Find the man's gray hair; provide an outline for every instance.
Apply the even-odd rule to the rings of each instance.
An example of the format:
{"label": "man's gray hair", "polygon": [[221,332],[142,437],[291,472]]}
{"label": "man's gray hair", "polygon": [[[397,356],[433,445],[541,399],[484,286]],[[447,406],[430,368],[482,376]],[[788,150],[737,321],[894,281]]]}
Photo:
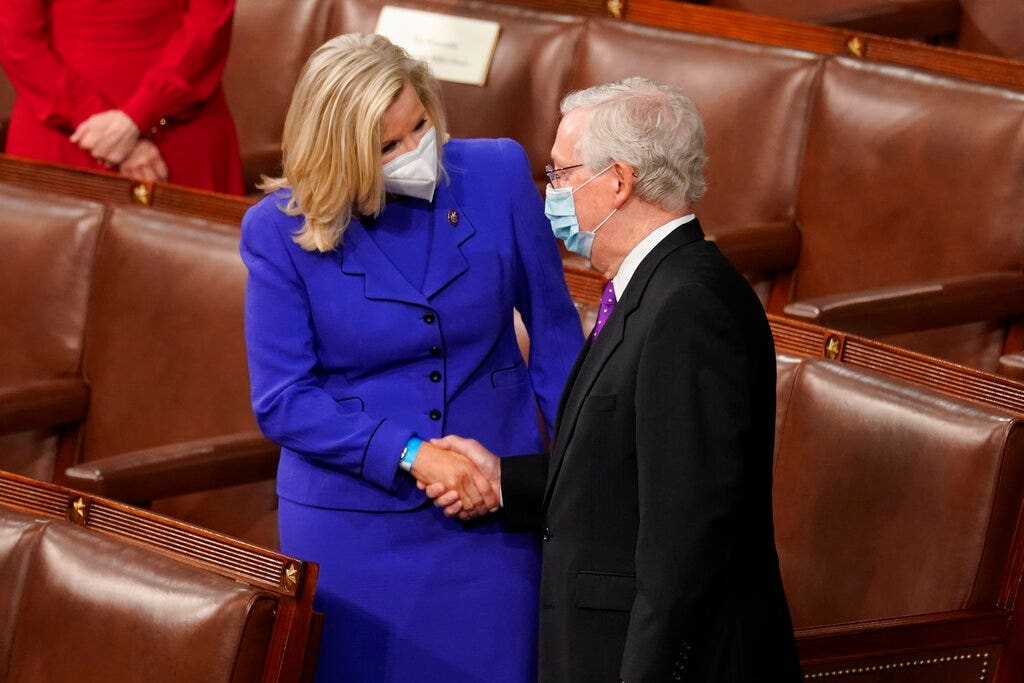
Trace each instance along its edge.
{"label": "man's gray hair", "polygon": [[580,137],[575,151],[580,162],[594,172],[616,161],[627,163],[635,169],[637,177],[633,191],[642,200],[672,212],[693,206],[705,192],[706,186],[702,170],[707,159],[704,153],[705,132],[702,119],[693,102],[676,87],[656,84],[645,78],[634,76],[620,81],[573,92],[564,97],[560,107],[563,115],[579,107],[592,110],[589,125]]}

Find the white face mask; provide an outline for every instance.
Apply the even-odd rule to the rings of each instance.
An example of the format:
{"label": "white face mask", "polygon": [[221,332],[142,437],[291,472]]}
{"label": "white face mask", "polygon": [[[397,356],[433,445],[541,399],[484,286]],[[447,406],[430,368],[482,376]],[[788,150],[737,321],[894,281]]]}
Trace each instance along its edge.
{"label": "white face mask", "polygon": [[416,149],[408,152],[384,164],[383,168],[384,188],[388,192],[432,201],[438,177],[436,135],[435,128],[431,127],[422,137]]}

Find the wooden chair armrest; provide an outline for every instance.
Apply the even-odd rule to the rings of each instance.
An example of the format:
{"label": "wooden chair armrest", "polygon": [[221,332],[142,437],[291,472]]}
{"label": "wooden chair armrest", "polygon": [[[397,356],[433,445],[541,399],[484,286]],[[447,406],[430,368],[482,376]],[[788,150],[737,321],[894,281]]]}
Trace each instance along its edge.
{"label": "wooden chair armrest", "polygon": [[881,336],[987,320],[996,320],[1024,314],[1024,272],[998,272],[832,295],[790,303],[784,310],[785,315],[823,326],[836,328],[866,336]]}
{"label": "wooden chair armrest", "polygon": [[0,387],[0,434],[11,433],[35,429],[53,427],[82,420],[86,413],[89,400],[89,387],[78,377],[32,381],[16,385]]}
{"label": "wooden chair armrest", "polygon": [[156,499],[275,478],[280,448],[257,432],[221,436],[145,449],[100,459],[69,468],[66,472],[66,479],[69,486],[91,493],[134,504],[144,504]]}

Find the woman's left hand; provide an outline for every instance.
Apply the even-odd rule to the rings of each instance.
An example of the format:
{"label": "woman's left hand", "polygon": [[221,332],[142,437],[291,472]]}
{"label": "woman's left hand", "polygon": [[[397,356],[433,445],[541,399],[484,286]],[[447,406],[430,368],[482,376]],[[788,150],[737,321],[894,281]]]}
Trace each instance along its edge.
{"label": "woman's left hand", "polygon": [[137,180],[152,181],[166,181],[168,177],[168,168],[157,147],[152,141],[143,138],[138,141],[130,154],[121,165],[119,171],[121,175]]}
{"label": "woman's left hand", "polygon": [[112,167],[118,166],[128,158],[139,138],[140,131],[131,118],[121,110],[109,110],[91,116],[80,124],[70,138],[71,142],[90,154],[98,161]]}

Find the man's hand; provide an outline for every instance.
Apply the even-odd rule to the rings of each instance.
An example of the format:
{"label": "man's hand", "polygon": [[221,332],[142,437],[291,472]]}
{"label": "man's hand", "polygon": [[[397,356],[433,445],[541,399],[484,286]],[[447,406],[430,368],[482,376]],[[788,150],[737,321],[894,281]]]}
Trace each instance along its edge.
{"label": "man's hand", "polygon": [[[465,457],[475,465],[481,475],[486,479],[496,501],[500,499],[500,460],[492,453],[477,441],[453,435],[449,435],[440,439],[431,439],[430,445],[451,450]],[[458,492],[434,482],[420,482],[419,486],[435,501],[435,505],[443,508],[447,516],[456,516],[466,521],[478,515],[474,510],[466,509]]]}
{"label": "man's hand", "polygon": [[467,519],[495,511],[498,507],[498,493],[491,483],[467,457],[425,441],[420,447],[412,468],[411,473],[416,479],[420,488],[425,490],[432,485],[437,490],[451,493],[452,506],[457,504],[460,518]]}
{"label": "man's hand", "polygon": [[96,159],[110,167],[119,166],[127,159],[138,141],[140,133],[138,128],[129,116],[120,110],[109,110],[91,116],[80,124],[70,138],[71,142],[77,145]]}
{"label": "man's hand", "polygon": [[150,181],[166,181],[168,177],[168,168],[157,147],[153,142],[142,137],[136,144],[132,151],[121,165],[119,171],[120,175],[139,180]]}

